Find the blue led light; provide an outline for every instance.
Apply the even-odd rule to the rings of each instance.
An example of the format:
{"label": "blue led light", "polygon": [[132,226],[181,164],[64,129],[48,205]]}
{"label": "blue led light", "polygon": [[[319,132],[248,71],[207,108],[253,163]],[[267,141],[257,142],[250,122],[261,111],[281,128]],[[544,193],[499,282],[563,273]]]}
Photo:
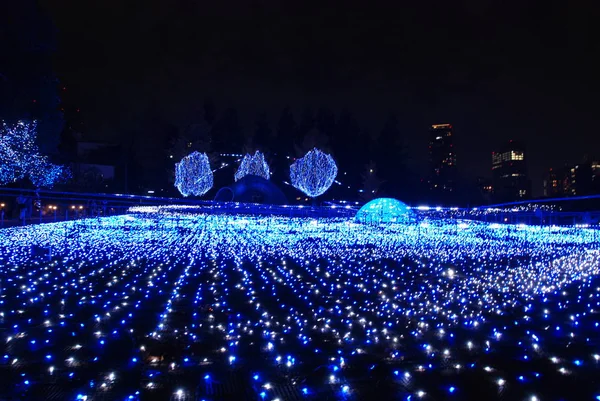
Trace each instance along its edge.
{"label": "blue led light", "polygon": [[11,125],[2,120],[0,127],[0,184],[5,184],[15,182],[28,177],[35,187],[51,187],[56,183],[69,176],[69,172],[62,166],[52,164],[49,160],[47,156],[41,154],[37,145],[37,122],[18,121]]}
{"label": "blue led light", "polygon": [[269,181],[270,177],[270,170],[268,164],[266,163],[264,155],[260,151],[256,151],[254,155],[246,154],[243,158],[238,169],[234,176],[236,182],[247,175],[255,175],[263,178]]}
{"label": "blue led light", "polygon": [[213,172],[211,169],[209,159],[206,153],[194,152],[183,158],[180,162],[176,164],[175,173],[175,185],[183,196],[187,196],[192,195],[199,196],[203,195],[211,189],[213,185]]}
{"label": "blue led light", "polygon": [[[567,380],[577,379],[584,368],[595,366],[600,356],[586,353],[597,314],[590,311],[600,309],[599,256],[594,230],[570,227],[552,230],[536,227],[501,226],[493,229],[486,223],[470,221],[467,228],[457,227],[456,220],[432,219],[425,225],[409,221],[385,226],[358,224],[347,218],[294,218],[188,212],[188,208],[138,206],[127,215],[0,230],[0,255],[2,266],[0,316],[6,329],[0,340],[7,346],[2,364],[19,378],[14,386],[30,381],[29,391],[47,381],[79,376],[91,400],[104,389],[124,387],[123,394],[136,394],[142,387],[149,397],[177,377],[196,377],[199,368],[221,373],[233,362],[252,384],[256,396],[277,398],[280,374],[298,377],[319,369],[327,373],[321,384],[341,398],[350,393],[355,370],[359,375],[383,374],[409,389],[413,400],[431,397],[437,392],[462,393],[467,389],[427,381],[444,369],[453,370],[453,381],[460,384],[463,372],[482,372],[495,387],[510,388],[511,380],[528,381],[527,388],[542,384],[539,372],[555,371]],[[55,256],[51,261],[32,259],[27,244],[51,245]],[[522,375],[504,372],[493,359],[530,357],[519,365]],[[265,356],[263,366],[247,365],[246,351],[249,343]],[[165,360],[160,356],[165,344],[178,344],[178,357]],[[301,394],[322,394],[309,380],[297,385]],[[215,384],[204,370],[202,387],[210,388]],[[65,242],[65,233],[78,228],[78,237]],[[122,347],[127,351],[105,355],[114,346]],[[194,390],[183,384],[186,397]],[[29,366],[36,366],[36,376],[30,375]],[[570,361],[581,369],[568,370]],[[89,371],[97,370],[91,382]]]}
{"label": "blue led light", "polygon": [[398,200],[390,198],[379,198],[371,201],[361,207],[357,213],[355,218],[357,222],[370,224],[391,223],[407,223],[415,219],[414,213],[410,210],[406,204]]}
{"label": "blue led light", "polygon": [[337,175],[338,170],[335,162],[331,156],[315,148],[307,153],[305,156],[295,161],[290,167],[290,179],[293,186],[312,198],[319,196],[326,192],[332,185]]}

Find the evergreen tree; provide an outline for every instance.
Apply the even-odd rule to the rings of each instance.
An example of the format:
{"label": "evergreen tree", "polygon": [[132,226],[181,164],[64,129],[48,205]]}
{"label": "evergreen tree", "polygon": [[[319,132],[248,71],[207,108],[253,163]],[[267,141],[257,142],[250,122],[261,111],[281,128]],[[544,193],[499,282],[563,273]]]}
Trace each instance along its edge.
{"label": "evergreen tree", "polygon": [[297,144],[302,143],[306,135],[311,131],[316,128],[316,122],[314,114],[312,110],[308,107],[303,110],[298,127],[297,134],[294,143]]}
{"label": "evergreen tree", "polygon": [[407,155],[403,137],[398,127],[398,122],[397,117],[390,113],[379,136],[376,140],[376,145],[374,151],[374,160],[379,168],[380,175],[385,182],[384,189],[390,196],[402,197],[408,190],[406,186],[408,178],[408,173],[405,162]]}
{"label": "evergreen tree", "polygon": [[377,174],[377,170],[375,162],[371,161],[365,165],[365,169],[361,175],[362,181],[362,186],[360,196],[361,199],[365,201],[369,201],[378,197],[380,188],[383,182]]}
{"label": "evergreen tree", "polygon": [[35,0],[6,1],[0,13],[0,81],[0,118],[12,124],[20,120],[37,120],[37,137],[36,142],[42,153],[52,155],[57,152],[63,125],[63,116],[60,108],[59,83],[53,72],[52,63],[52,54],[54,50],[54,29],[50,20],[42,11]]}
{"label": "evergreen tree", "polygon": [[273,134],[268,122],[266,113],[263,112],[258,115],[257,120],[255,125],[254,138],[254,144],[256,148],[251,150],[260,150],[264,153],[274,151],[273,146]]}
{"label": "evergreen tree", "polygon": [[211,100],[206,100],[203,107],[204,109],[204,119],[206,123],[210,126],[214,125],[214,124],[216,120],[216,108],[214,104]]}
{"label": "evergreen tree", "polygon": [[233,108],[227,108],[224,112],[220,119],[217,120],[214,125],[212,131],[212,137],[214,146],[214,150],[220,153],[228,153],[237,152],[241,149],[243,144],[242,129],[239,120],[237,111]]}
{"label": "evergreen tree", "polygon": [[294,141],[296,137],[297,133],[297,125],[290,107],[285,107],[283,110],[278,122],[277,129],[277,140],[279,152],[286,153],[291,153],[294,147]]}

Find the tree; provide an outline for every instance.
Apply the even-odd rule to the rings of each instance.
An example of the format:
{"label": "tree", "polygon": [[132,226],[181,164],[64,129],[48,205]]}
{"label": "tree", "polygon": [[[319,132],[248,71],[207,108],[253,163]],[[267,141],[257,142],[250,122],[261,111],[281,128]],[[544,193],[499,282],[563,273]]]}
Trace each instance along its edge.
{"label": "tree", "polygon": [[372,160],[365,166],[365,170],[361,176],[363,185],[360,194],[360,198],[366,201],[369,201],[373,199],[378,197],[380,187],[383,182],[377,175],[377,169],[375,164]]}
{"label": "tree", "polygon": [[211,100],[206,100],[203,107],[204,109],[204,118],[205,122],[211,126],[215,123],[216,117],[216,108],[214,104]]}
{"label": "tree", "polygon": [[222,116],[214,125],[212,131],[212,136],[214,148],[217,152],[223,152],[228,153],[238,151],[242,146],[242,129],[239,120],[237,111],[231,107],[225,110]]}
{"label": "tree", "polygon": [[167,152],[169,157],[179,160],[188,154],[195,151],[203,153],[208,153],[212,150],[211,139],[211,135],[210,126],[202,120],[198,122],[189,124],[189,125],[182,129],[180,133],[172,140],[171,145]]}
{"label": "tree", "polygon": [[190,195],[200,196],[203,195],[211,189],[213,185],[213,174],[207,153],[194,152],[183,158],[180,162],[176,164],[176,174],[175,185],[182,195],[186,197]]}
{"label": "tree", "polygon": [[18,1],[4,2],[0,14],[0,82],[0,119],[15,125],[19,120],[37,121],[36,144],[43,154],[52,155],[56,153],[63,125],[63,115],[60,109],[59,85],[52,68],[52,54],[55,48],[54,31],[51,20],[43,13],[35,0],[22,0]]}
{"label": "tree", "polygon": [[316,129],[316,123],[314,114],[312,110],[308,107],[303,110],[298,126],[296,138],[294,140],[295,144],[302,143],[305,137],[311,130]]}
{"label": "tree", "polygon": [[386,191],[396,196],[402,193],[402,189],[406,187],[408,173],[405,164],[406,154],[406,150],[402,134],[398,127],[398,122],[397,118],[394,114],[390,114],[376,142],[373,158],[380,170],[381,175],[386,184]]}
{"label": "tree", "polygon": [[46,155],[42,155],[36,142],[37,128],[36,121],[30,122],[19,121],[14,124],[9,124],[4,121],[0,127],[0,184],[5,184],[18,181],[27,178],[31,181],[34,186],[38,188],[45,187],[50,187],[60,180],[68,175],[68,171],[64,167],[51,163]]}
{"label": "tree", "polygon": [[326,192],[332,185],[337,175],[337,166],[331,155],[322,152],[315,148],[309,152],[290,166],[290,179],[293,186],[307,195],[312,198],[319,196]]}
{"label": "tree", "polygon": [[247,175],[254,175],[259,176],[267,180],[271,179],[270,178],[270,172],[269,167],[265,160],[264,155],[260,151],[256,151],[254,155],[246,154],[243,158],[238,169],[234,176],[236,182]]}
{"label": "tree", "polygon": [[297,156],[308,153],[311,149],[317,148],[321,149],[328,150],[329,146],[329,141],[327,136],[322,135],[320,131],[316,129],[312,129],[304,135],[303,139],[301,143],[295,145],[295,152]]}
{"label": "tree", "polygon": [[263,112],[259,114],[256,122],[254,136],[254,144],[256,147],[264,152],[268,150],[272,151],[273,149],[271,148],[273,136],[271,128],[269,126],[266,113]]}
{"label": "tree", "polygon": [[353,185],[358,185],[358,178],[362,172],[361,167],[369,160],[365,156],[367,153],[365,148],[361,146],[361,133],[359,125],[353,114],[349,110],[345,109],[341,112],[335,127],[334,134],[332,140],[332,146],[335,151],[336,158],[342,171],[349,173],[350,177],[354,180]]}
{"label": "tree", "polygon": [[293,149],[294,141],[296,137],[297,127],[292,111],[289,107],[285,107],[282,112],[282,114],[278,122],[277,131],[277,138],[278,142],[282,148],[290,151]]}

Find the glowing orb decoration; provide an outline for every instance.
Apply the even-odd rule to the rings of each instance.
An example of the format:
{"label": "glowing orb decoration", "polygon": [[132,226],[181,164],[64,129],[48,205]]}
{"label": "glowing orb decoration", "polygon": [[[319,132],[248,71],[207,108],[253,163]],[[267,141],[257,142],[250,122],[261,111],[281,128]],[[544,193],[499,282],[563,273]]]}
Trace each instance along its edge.
{"label": "glowing orb decoration", "polygon": [[254,155],[248,154],[244,156],[239,167],[234,176],[236,182],[247,175],[252,175],[259,176],[267,180],[271,179],[270,178],[270,170],[268,164],[266,163],[264,155],[260,151],[256,151]]}
{"label": "glowing orb decoration", "polygon": [[391,198],[377,198],[367,203],[357,212],[356,219],[357,222],[370,224],[389,223],[404,223],[412,221],[414,219],[414,215],[408,206],[401,201]]}
{"label": "glowing orb decoration", "polygon": [[194,152],[183,158],[180,162],[176,164],[176,176],[175,185],[184,197],[191,195],[199,196],[203,195],[211,189],[213,185],[213,173],[211,169],[209,159],[206,153]]}
{"label": "glowing orb decoration", "polygon": [[313,198],[321,195],[327,191],[333,183],[337,175],[338,170],[335,162],[332,156],[315,148],[290,166],[290,177],[292,185],[307,195]]}

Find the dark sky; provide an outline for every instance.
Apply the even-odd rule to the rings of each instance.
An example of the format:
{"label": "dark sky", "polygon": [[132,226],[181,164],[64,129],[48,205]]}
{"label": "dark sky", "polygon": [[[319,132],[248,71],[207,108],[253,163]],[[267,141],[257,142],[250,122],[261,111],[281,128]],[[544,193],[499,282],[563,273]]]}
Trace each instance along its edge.
{"label": "dark sky", "polygon": [[211,97],[219,110],[233,105],[241,114],[244,127],[253,130],[255,113],[265,110],[274,122],[286,104],[295,108],[297,118],[304,107],[349,108],[368,131],[379,131],[390,110],[398,114],[401,130],[409,140],[413,163],[421,172],[426,167],[428,124],[450,121],[455,127],[459,167],[466,176],[490,175],[491,150],[506,139],[522,140],[528,145],[530,174],[534,182],[534,195],[541,195],[541,178],[545,168],[600,155],[600,137],[598,130],[600,51],[599,7],[592,1],[410,1],[360,2],[145,0],[42,0],[58,28],[57,73],[80,102],[92,137],[109,139],[115,133],[114,124],[135,124],[137,115],[150,107],[173,119]]}

